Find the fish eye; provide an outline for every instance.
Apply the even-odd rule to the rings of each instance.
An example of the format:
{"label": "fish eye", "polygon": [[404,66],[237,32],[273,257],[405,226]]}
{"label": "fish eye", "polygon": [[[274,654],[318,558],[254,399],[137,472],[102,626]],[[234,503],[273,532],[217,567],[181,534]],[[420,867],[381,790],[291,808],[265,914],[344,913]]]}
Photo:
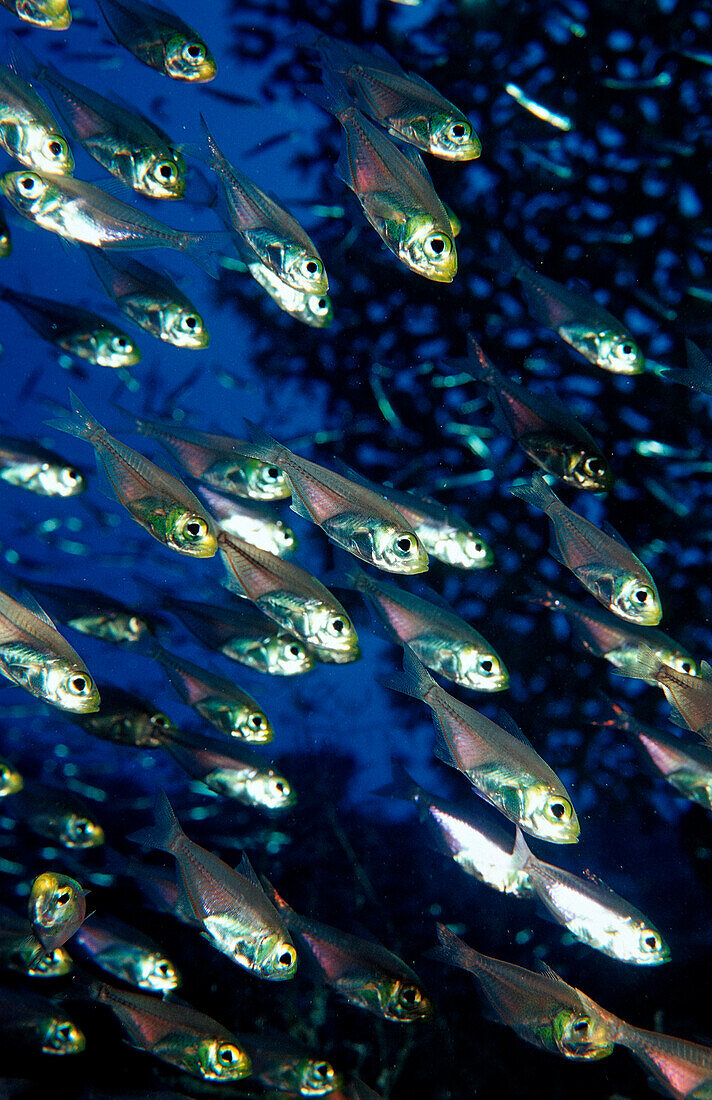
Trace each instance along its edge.
{"label": "fish eye", "polygon": [[547,814],[557,822],[563,822],[571,819],[573,812],[573,808],[570,802],[562,798],[547,803]]}
{"label": "fish eye", "polygon": [[333,1073],[332,1067],[326,1061],[321,1063],[315,1063],[313,1067],[315,1073],[320,1077],[325,1080]]}
{"label": "fish eye", "polygon": [[456,122],[450,127],[449,136],[453,139],[457,141],[461,140],[467,136],[468,136],[471,131],[471,127],[469,125],[462,122]]}
{"label": "fish eye", "polygon": [[309,275],[314,276],[321,273],[323,270],[323,265],[320,260],[314,257],[309,257],[303,262],[302,267],[303,272]]}
{"label": "fish eye", "polygon": [[187,328],[191,330],[195,330],[198,326],[199,323],[198,318],[193,315],[190,315],[185,318],[184,323]]}
{"label": "fish eye", "polygon": [[170,727],[170,721],[168,717],[162,713],[158,712],[150,717],[150,725],[155,728],[166,729]]}
{"label": "fish eye", "polygon": [[491,674],[494,670],[494,663],[491,658],[487,658],[480,661],[479,668],[482,673],[487,675]]}
{"label": "fish eye", "polygon": [[205,536],[207,532],[207,523],[195,517],[186,523],[184,529],[184,536],[190,541],[197,541]]}
{"label": "fish eye", "polygon": [[293,644],[288,647],[287,651],[288,655],[296,659],[300,659],[303,655],[303,651],[296,645]]}
{"label": "fish eye", "polygon": [[404,557],[408,556],[414,549],[414,541],[410,536],[402,535],[395,540],[394,549],[395,553],[399,556]]}
{"label": "fish eye", "polygon": [[625,343],[621,349],[624,356],[629,357],[634,357],[636,349],[633,344]]}
{"label": "fish eye", "polygon": [[184,59],[192,63],[201,63],[205,58],[205,49],[203,45],[199,43],[186,43],[181,52]]}
{"label": "fish eye", "polygon": [[18,184],[24,193],[29,196],[41,188],[41,182],[38,176],[30,174],[26,174],[19,177]]}
{"label": "fish eye", "polygon": [[637,602],[641,604],[645,604],[648,599],[650,594],[649,590],[644,588],[640,588],[633,593],[633,599]]}
{"label": "fish eye", "polygon": [[58,905],[63,906],[67,905],[71,899],[71,891],[66,888],[56,894],[56,901]]}
{"label": "fish eye", "polygon": [[271,466],[266,469],[266,476],[275,482],[280,476],[281,471],[275,466]]}
{"label": "fish eye", "polygon": [[691,663],[687,661],[683,661],[680,666],[681,671],[689,675],[693,674],[693,667]]}
{"label": "fish eye", "polygon": [[412,1006],[418,1004],[423,999],[419,989],[413,986],[406,986],[401,989],[399,998],[405,1005]]}
{"label": "fish eye", "polygon": [[72,468],[67,468],[65,471],[65,478],[67,481],[76,483],[80,480],[81,476],[78,471]]}
{"label": "fish eye", "polygon": [[159,165],[158,170],[159,174],[164,180],[169,181],[173,179],[176,173],[174,165],[169,162],[164,162]]}
{"label": "fish eye", "polygon": [[274,789],[280,794],[285,794],[287,790],[287,786],[283,780],[277,780],[274,784]]}
{"label": "fish eye", "polygon": [[67,680],[66,685],[67,689],[71,694],[80,695],[86,691],[88,687],[88,682],[86,676],[74,675]]}
{"label": "fish eye", "polygon": [[315,307],[315,312],[322,313],[328,312],[328,307],[327,300],[323,297],[316,300]]}
{"label": "fish eye", "polygon": [[329,631],[340,637],[347,630],[349,625],[348,620],[344,617],[335,617],[329,623]]}
{"label": "fish eye", "polygon": [[642,947],[652,952],[658,950],[660,946],[659,938],[653,933],[647,933],[642,940]]}
{"label": "fish eye", "polygon": [[218,1061],[223,1065],[230,1066],[237,1062],[239,1057],[238,1052],[234,1046],[223,1044],[218,1048],[217,1055]]}
{"label": "fish eye", "polygon": [[77,819],[74,825],[74,832],[81,836],[87,835],[91,830],[91,823],[86,819]]}
{"label": "fish eye", "polygon": [[46,150],[53,158],[57,159],[64,153],[65,149],[64,143],[58,139],[54,138],[47,143]]}
{"label": "fish eye", "polygon": [[583,1035],[588,1032],[590,1020],[584,1018],[576,1021],[572,1027],[572,1031],[578,1035]]}
{"label": "fish eye", "polygon": [[156,965],[155,969],[157,974],[162,977],[172,977],[172,967],[167,961],[161,960]]}
{"label": "fish eye", "polygon": [[284,948],[279,956],[278,955],[277,963],[280,968],[288,969],[294,964],[295,956],[293,949]]}
{"label": "fish eye", "polygon": [[595,477],[601,477],[606,471],[606,464],[597,457],[592,457],[587,460],[585,464],[585,468],[588,473]]}
{"label": "fish eye", "polygon": [[263,728],[264,724],[262,715],[258,713],[254,713],[249,716],[247,724],[254,730],[259,730]]}
{"label": "fish eye", "polygon": [[434,235],[427,238],[424,245],[426,254],[432,259],[438,259],[451,249],[450,242],[442,235]]}

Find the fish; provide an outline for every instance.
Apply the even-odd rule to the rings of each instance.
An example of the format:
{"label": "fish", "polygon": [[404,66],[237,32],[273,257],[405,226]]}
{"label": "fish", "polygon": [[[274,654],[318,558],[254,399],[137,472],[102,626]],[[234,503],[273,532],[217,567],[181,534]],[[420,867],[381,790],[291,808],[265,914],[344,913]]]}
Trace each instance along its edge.
{"label": "fish", "polygon": [[206,486],[199,486],[196,493],[203,501],[220,528],[229,534],[234,535],[259,548],[281,557],[287,556],[296,550],[298,541],[293,531],[267,507],[261,507],[259,502],[254,501],[247,504],[235,497],[226,495]]}
{"label": "fish", "polygon": [[540,974],[507,962],[481,954],[455,935],[446,925],[437,923],[437,933],[441,946],[433,952],[434,957],[471,973],[477,978],[487,998],[504,1024],[510,1027],[523,1040],[548,1052],[574,1060],[588,1061],[600,1059],[611,1055],[617,1041],[620,1022],[579,990],[563,981],[548,967]]}
{"label": "fish", "polygon": [[377,493],[396,508],[415,531],[426,553],[447,565],[467,569],[477,569],[489,567],[494,562],[494,552],[480,532],[476,531],[454,510],[414,490],[400,490],[390,485],[381,485],[368,479],[345,464],[338,462],[337,467],[349,478]]}
{"label": "fish", "polygon": [[173,686],[184,702],[225,735],[251,743],[264,744],[273,740],[274,730],[267,716],[258,703],[234,682],[202,668],[169,652],[160,646],[151,649],[151,656],[163,669]]}
{"label": "fish", "polygon": [[44,583],[34,578],[28,578],[24,583],[47,604],[58,619],[78,632],[115,644],[133,646],[144,643],[154,635],[158,627],[157,619],[133,608],[110,596],[87,587],[77,588]]}
{"label": "fish", "polygon": [[52,979],[69,974],[72,970],[72,961],[67,951],[61,947],[46,951],[34,933],[26,917],[22,918],[10,910],[0,906],[0,967],[15,971],[29,978],[43,978]]}
{"label": "fish", "polygon": [[2,434],[0,438],[0,481],[35,493],[41,496],[65,498],[85,491],[87,484],[83,474],[57,454],[40,446],[36,442]]}
{"label": "fish", "polygon": [[409,528],[401,513],[378,493],[319,464],[303,459],[250,422],[249,426],[251,441],[241,447],[247,456],[274,465],[283,471],[292,494],[291,510],[301,517],[318,525],[333,542],[358,558],[385,571],[408,574],[423,572],[428,568],[428,558],[415,532]]}
{"label": "fish", "polygon": [[642,626],[623,620],[607,611],[582,604],[548,586],[530,581],[527,601],[562,612],[566,617],[577,640],[586,652],[606,660],[618,670],[635,667],[640,653],[652,649],[661,662],[692,676],[699,675],[700,663],[679,643],[655,627]]}
{"label": "fish", "polygon": [[22,790],[24,785],[24,781],[22,775],[16,767],[3,757],[0,757],[0,799],[16,793]]}
{"label": "fish", "polygon": [[12,240],[9,226],[4,214],[0,209],[0,258],[6,258],[10,256],[12,252]]}
{"label": "fish", "polygon": [[349,1003],[383,1019],[401,1023],[426,1022],[434,1017],[434,1007],[414,971],[399,958],[379,943],[352,935],[296,913],[269,882],[265,882],[265,887],[305,957],[310,960],[320,980],[333,989]]}
{"label": "fish", "polygon": [[72,19],[71,10],[67,0],[0,0],[1,5],[18,16],[23,22],[52,31],[64,31],[71,25]]}
{"label": "fish", "polygon": [[165,994],[175,991],[181,985],[181,977],[176,967],[153,941],[137,930],[111,916],[93,914],[74,934],[72,946],[72,951],[115,978],[143,991]]}
{"label": "fish", "polygon": [[35,1054],[44,1054],[60,1056],[79,1054],[85,1049],[86,1043],[84,1034],[68,1016],[61,1006],[57,1006],[50,1000],[37,994],[5,987],[0,992],[0,1026],[9,1049],[26,1049]]}
{"label": "fish", "polygon": [[89,412],[76,395],[70,391],[72,414],[47,422],[50,426],[86,441],[94,447],[98,468],[106,485],[105,494],[118,500],[138,524],[166,547],[186,555],[201,558],[213,556],[217,550],[215,530],[211,519],[198,500],[182,482],[109,434]]}
{"label": "fish", "polygon": [[167,76],[180,81],[205,83],[214,79],[217,73],[217,65],[209,47],[197,32],[169,9],[139,0],[98,0],[98,5],[110,30],[118,42],[146,65]]}
{"label": "fish", "polygon": [[13,68],[0,64],[0,147],[26,167],[50,174],[71,175],[74,169],[74,159],[68,144],[56,120],[45,103],[28,82]]}
{"label": "fish", "polygon": [[617,671],[623,676],[643,679],[657,684],[664,692],[671,709],[670,720],[675,724],[699,734],[705,742],[712,745],[712,668],[708,662],[702,661],[697,675],[692,675],[663,662],[652,648],[640,649],[634,662]]}
{"label": "fish", "polygon": [[513,842],[489,820],[485,821],[480,815],[474,816],[457,805],[436,797],[416,783],[402,765],[392,760],[393,782],[376,793],[410,801],[417,807],[420,818],[433,838],[436,849],[452,859],[464,872],[500,892],[518,897],[531,897],[533,893],[528,874],[514,861]]}
{"label": "fish", "polygon": [[215,279],[219,276],[219,253],[230,248],[229,237],[222,231],[193,232],[173,228],[132,206],[97,186],[68,176],[51,176],[28,169],[6,172],[0,176],[0,188],[8,201],[16,211],[31,222],[74,243],[110,250],[129,250],[167,248],[183,252]]}
{"label": "fish", "polygon": [[239,254],[245,262],[259,262],[283,283],[297,291],[323,296],[328,291],[329,283],[324,263],[315,245],[301,226],[282,206],[226,159],[201,116],[205,148],[205,161],[222,183],[222,200],[226,207],[230,226],[239,239]]}
{"label": "fish", "polygon": [[302,1097],[313,1097],[331,1095],[344,1084],[344,1076],[326,1059],[313,1054],[286,1035],[259,1032],[259,1034],[241,1034],[240,1039],[251,1059],[253,1079],[265,1087],[288,1093],[295,1093]]}
{"label": "fish", "polygon": [[204,432],[177,424],[132,416],[135,430],[140,434],[158,440],[171,456],[176,461],[194,477],[218,489],[243,498],[266,502],[285,499],[291,495],[284,473],[271,463],[266,463],[248,458],[241,453],[243,442],[233,437]]}
{"label": "fish", "polygon": [[543,105],[527,96],[517,84],[507,83],[505,90],[518,104],[537,118],[561,131],[568,132],[574,127],[571,119],[567,116],[555,113]]}
{"label": "fish", "polygon": [[[127,108],[115,97],[108,99],[92,89],[73,80],[46,61],[40,62],[28,49],[16,47],[21,65],[31,78],[46,86],[73,140],[81,144],[89,155],[128,187],[150,198],[163,199],[180,199],[184,197],[186,185],[186,166],[182,153],[162,130],[137,111]],[[27,164],[44,171],[43,164]]]}
{"label": "fish", "polygon": [[656,1031],[652,1032],[621,1022],[617,1042],[629,1051],[652,1077],[656,1087],[664,1094],[678,1100],[707,1100],[712,1094],[712,1048]]}
{"label": "fish", "polygon": [[607,700],[608,716],[597,724],[622,730],[634,736],[658,775],[662,777],[682,796],[708,809],[712,809],[712,749],[679,736],[675,736],[639,722],[617,703]]}
{"label": "fish", "polygon": [[328,294],[321,294],[294,288],[277,276],[268,265],[256,260],[246,262],[247,269],[252,277],[278,305],[281,310],[310,327],[319,329],[330,327],[333,321],[334,313],[332,302]]}
{"label": "fish", "polygon": [[468,348],[468,368],[473,378],[486,383],[495,413],[494,421],[499,430],[513,438],[527,456],[543,470],[577,489],[604,493],[612,488],[614,479],[608,460],[587,430],[552,391],[539,395],[505,377],[488,358],[471,333]]}
{"label": "fish", "polygon": [[674,382],[688,386],[707,394],[712,394],[712,362],[706,354],[690,339],[686,339],[685,343],[687,358],[687,368],[667,368],[662,371],[663,376]]}
{"label": "fish", "polygon": [[170,277],[130,258],[110,257],[102,251],[90,250],[87,255],[104,288],[121,312],[133,322],[156,338],[177,347],[196,350],[206,348],[210,342],[210,336],[204,320],[191,301],[179,289]]}
{"label": "fish", "polygon": [[451,161],[470,161],[479,157],[482,150],[481,142],[467,116],[419,74],[405,71],[382,47],[367,51],[318,31],[312,31],[311,40],[302,32],[303,43],[320,52],[322,70],[341,79],[356,106],[364,113],[388,130],[389,134],[439,158]]}
{"label": "fish", "polygon": [[257,671],[272,675],[289,676],[302,674],[314,669],[315,658],[304,642],[295,635],[280,629],[276,623],[255,608],[248,606],[229,609],[212,605],[192,603],[171,598],[171,609],[191,632],[209,648],[216,649],[225,656]]}
{"label": "fish", "polygon": [[240,871],[234,870],[212,853],[191,841],[182,830],[165,793],[159,790],[155,810],[155,825],[132,834],[130,839],[145,846],[172,854],[176,861],[183,898],[210,944],[237,964],[266,980],[282,981],[292,979],[297,969],[297,954],[283,921],[268,898],[244,854]]}
{"label": "fish", "polygon": [[353,104],[341,79],[330,73],[324,73],[324,88],[309,87],[309,97],[339,120],[343,129],[342,147],[336,170],[339,177],[356,195],[366,218],[392,253],[410,270],[432,281],[443,283],[451,283],[457,272],[457,255],[451,222],[438,196],[417,150],[406,147],[398,147]]}
{"label": "fish", "polygon": [[98,847],[104,844],[105,836],[103,828],[85,801],[69,789],[42,785],[34,781],[31,786],[27,787],[12,800],[12,806],[19,819],[37,835],[65,848],[81,850]]}
{"label": "fish", "polygon": [[403,673],[383,680],[387,687],[425,702],[432,709],[438,737],[434,755],[466,776],[478,794],[528,833],[553,843],[569,844],[578,842],[580,827],[572,801],[560,779],[536,752],[509,716],[500,711],[500,719],[507,723],[502,727],[449,694],[437,684],[413,654],[406,650],[403,661]]}
{"label": "fish", "polygon": [[590,875],[587,880],[540,860],[531,853],[519,829],[513,854],[513,860],[527,876],[535,895],[555,921],[562,925],[579,941],[621,962],[642,966],[657,966],[670,961],[670,950],[662,935],[641,912],[598,879]]}
{"label": "fish", "polygon": [[226,586],[238,595],[246,597],[283,629],[298,636],[306,643],[318,661],[340,664],[356,660],[360,657],[358,637],[349,617],[342,606],[324,585],[304,569],[220,531],[218,544],[227,575]]}
{"label": "fish", "polygon": [[171,719],[151,703],[134,694],[114,686],[101,686],[102,706],[97,714],[76,716],[76,723],[86,732],[102,740],[117,744],[149,749],[162,747],[166,736],[177,729]]}
{"label": "fish", "polygon": [[137,346],[125,332],[98,314],[70,304],[17,292],[8,287],[0,286],[0,299],[17,311],[39,336],[78,359],[97,365],[116,369],[133,365],[140,361],[141,354]]}
{"label": "fish", "polygon": [[79,655],[56,629],[52,621],[28,593],[13,595],[0,590],[0,673],[17,685],[47,703],[66,711],[85,713],[97,711],[100,705],[99,692],[89,671]]}
{"label": "fish", "polygon": [[289,781],[249,747],[205,737],[182,734],[165,737],[163,747],[185,771],[217,794],[237,801],[243,804],[271,811],[281,811],[291,807],[298,801],[295,789]]}
{"label": "fish", "polygon": [[46,951],[51,951],[64,945],[77,931],[86,917],[86,892],[77,880],[66,875],[53,871],[46,871],[37,876],[32,883],[28,899],[28,915],[32,929]]}
{"label": "fish", "polygon": [[409,650],[428,668],[461,685],[479,691],[494,692],[508,689],[509,674],[503,662],[493,648],[469,623],[447,608],[368,575],[355,564],[350,564],[336,576],[338,583],[361,593],[384,626],[389,637]]}
{"label": "fish", "polygon": [[251,1068],[250,1060],[234,1035],[221,1024],[186,1004],[175,1001],[160,1000],[149,994],[116,988],[106,983],[95,981],[86,983],[84,993],[98,1004],[105,1005],[112,1011],[128,1034],[133,1046],[199,1079],[217,1082],[237,1081],[249,1075]]}
{"label": "fish", "polygon": [[495,259],[499,270],[520,281],[524,290],[530,312],[539,323],[556,331],[561,338],[592,364],[612,373],[630,375],[641,374],[645,368],[645,358],[635,339],[624,325],[600,304],[590,292],[578,289],[573,290],[542,275],[526,264],[503,235],[497,235],[495,247]]}
{"label": "fish", "polygon": [[563,504],[547,483],[543,473],[536,472],[529,485],[510,488],[512,494],[547,514],[552,524],[552,544],[550,552],[554,558],[571,571],[580,583],[605,607],[624,620],[643,626],[656,626],[662,618],[662,608],[659,595],[651,574],[612,527],[608,524],[605,532]]}

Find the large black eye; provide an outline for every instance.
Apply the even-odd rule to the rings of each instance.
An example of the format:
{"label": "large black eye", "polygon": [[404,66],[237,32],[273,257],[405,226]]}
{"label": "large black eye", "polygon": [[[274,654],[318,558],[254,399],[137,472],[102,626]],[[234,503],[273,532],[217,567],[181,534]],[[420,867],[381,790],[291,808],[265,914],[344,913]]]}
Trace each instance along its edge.
{"label": "large black eye", "polygon": [[651,950],[655,950],[658,946],[658,942],[657,937],[650,935],[646,936],[644,941],[646,946]]}
{"label": "large black eye", "polygon": [[550,807],[552,815],[558,820],[560,820],[565,816],[566,810],[565,806],[561,803],[552,803]]}
{"label": "large black eye", "polygon": [[459,138],[465,136],[466,130],[464,125],[460,123],[457,123],[453,125],[451,132],[454,137]]}
{"label": "large black eye", "polygon": [[275,784],[275,788],[277,792],[281,794],[285,793],[286,787],[283,781],[277,781]]}
{"label": "large black eye", "polygon": [[291,967],[294,961],[294,957],[291,951],[285,950],[278,958],[279,965],[285,968]]}
{"label": "large black eye", "polygon": [[291,657],[298,658],[301,656],[301,651],[296,645],[292,645],[287,649]]}
{"label": "large black eye", "polygon": [[263,717],[259,714],[251,714],[248,720],[248,725],[253,729],[258,730],[263,727]]}
{"label": "large black eye", "polygon": [[158,713],[150,717],[150,724],[155,728],[165,729],[170,727],[170,721],[167,716],[161,713]]}
{"label": "large black eye", "polygon": [[218,1056],[219,1061],[224,1065],[229,1066],[233,1064],[237,1059],[235,1049],[229,1046],[224,1046],[219,1049]]}
{"label": "large black eye", "polygon": [[159,173],[163,179],[167,180],[171,180],[174,176],[175,173],[174,166],[169,163],[162,163],[159,168]]}
{"label": "large black eye", "polygon": [[573,1026],[573,1030],[576,1034],[580,1035],[584,1034],[588,1032],[589,1024],[588,1020],[583,1019],[576,1022]]}
{"label": "large black eye", "polygon": [[490,659],[481,661],[481,668],[483,672],[488,673],[492,671],[493,667],[493,663]]}
{"label": "large black eye", "polygon": [[314,1065],[314,1070],[317,1075],[323,1079],[327,1079],[330,1075],[331,1069],[330,1065],[327,1063],[318,1063]]}
{"label": "large black eye", "polygon": [[34,178],[30,176],[22,176],[19,181],[20,187],[24,190],[29,193],[33,191],[35,187],[36,182]]}
{"label": "large black eye", "polygon": [[84,692],[87,687],[86,679],[82,676],[73,676],[69,682],[69,689],[74,693],[78,695]]}
{"label": "large black eye", "polygon": [[77,471],[72,468],[68,468],[66,471],[66,477],[68,481],[75,482],[79,480],[81,475]]}
{"label": "large black eye", "polygon": [[203,51],[201,46],[197,44],[191,44],[187,46],[186,51],[187,55],[193,60],[197,60],[203,57]]}
{"label": "large black eye", "polygon": [[185,323],[188,328],[193,330],[197,327],[198,323],[198,319],[194,316],[189,316],[185,318]]}
{"label": "large black eye", "polygon": [[62,146],[60,142],[56,140],[51,140],[48,147],[51,154],[55,157],[59,157],[62,152]]}
{"label": "large black eye", "polygon": [[65,889],[58,893],[56,897],[57,904],[63,906],[69,903],[71,899],[71,892]]}
{"label": "large black eye", "polygon": [[419,1002],[421,998],[420,991],[415,987],[402,987],[400,994],[400,1000],[407,1005],[411,1006]]}
{"label": "large black eye", "polygon": [[405,556],[411,552],[413,548],[413,540],[408,536],[401,536],[396,541],[395,546],[396,550],[400,555]]}
{"label": "large black eye", "polygon": [[88,833],[90,829],[90,823],[85,819],[80,819],[76,821],[75,828],[75,832],[81,836]]}
{"label": "large black eye", "polygon": [[602,476],[605,472],[605,464],[596,458],[590,458],[587,463],[588,472],[593,476]]}
{"label": "large black eye", "polygon": [[648,591],[644,589],[640,589],[635,592],[635,597],[637,601],[644,604],[647,600],[649,595]]}
{"label": "large black eye", "polygon": [[273,466],[268,467],[266,472],[268,477],[273,480],[277,480],[280,475],[279,469]]}
{"label": "large black eye", "polygon": [[627,356],[632,356],[635,352],[635,348],[630,343],[625,343],[622,348],[623,353]]}
{"label": "large black eye", "polygon": [[431,239],[430,244],[432,250],[436,255],[440,255],[445,249],[445,244],[442,238],[435,237]]}
{"label": "large black eye", "polygon": [[688,662],[683,662],[681,666],[681,670],[686,674],[690,674],[692,670],[692,665]]}

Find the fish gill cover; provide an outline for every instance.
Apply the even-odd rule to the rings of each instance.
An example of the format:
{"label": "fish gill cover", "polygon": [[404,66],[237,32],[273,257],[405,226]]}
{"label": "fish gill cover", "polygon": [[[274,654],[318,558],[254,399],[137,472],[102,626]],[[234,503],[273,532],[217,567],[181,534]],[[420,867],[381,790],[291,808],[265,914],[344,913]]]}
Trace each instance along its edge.
{"label": "fish gill cover", "polygon": [[[0,722],[0,809],[1,1097],[268,1096],[270,1089],[357,1096],[450,1098],[650,1095],[646,1072],[671,1097],[709,1095],[712,1053],[655,1034],[710,1038],[703,998],[710,980],[712,712],[703,661],[712,654],[710,457],[711,235],[707,206],[712,128],[712,8],[708,2],[525,0],[244,0],[207,5],[175,0],[170,12],[133,0],[68,5],[3,1],[3,184],[0,291],[5,399],[0,431],[3,716]],[[86,911],[136,930],[131,962],[101,970],[101,951],[67,944],[44,956],[27,917],[31,883],[43,872],[69,876],[88,891]],[[362,560],[381,532],[359,477],[394,503],[429,554],[429,577],[376,577],[422,598],[374,615],[347,585],[346,536]],[[297,977],[265,982],[225,956],[255,932],[215,856],[259,890],[243,851],[280,910],[293,906]],[[144,855],[129,835],[148,825],[161,788],[222,892],[217,914],[186,898],[177,858]],[[474,973],[512,1031],[495,1025],[473,979],[431,958],[438,921],[493,958],[521,966],[513,999]],[[248,571],[254,605],[222,587],[239,573],[221,507],[203,488],[261,497],[250,524],[229,533],[261,547]],[[474,693],[457,680],[471,638],[453,626],[453,610],[474,628],[509,674],[507,691]],[[512,825],[548,813],[553,832],[573,806],[580,843],[553,847],[527,829],[535,856],[553,871],[536,889]],[[537,467],[555,476],[555,494],[600,532],[514,499]],[[234,450],[267,446],[245,419],[326,472],[318,483]],[[147,937],[178,990],[151,1012],[143,988],[120,981],[141,971]],[[631,1051],[593,1065],[566,1064],[528,1045],[571,1054],[590,1018],[591,1050],[609,1053],[610,1037]],[[46,174],[47,160],[65,155],[38,115],[28,80],[72,147],[74,177]],[[660,626],[641,626],[624,615],[649,575],[664,611]],[[406,679],[394,633],[445,683],[423,703],[389,692],[384,681],[423,695],[429,683],[412,657]],[[602,454],[614,481],[606,495],[574,491],[575,470]],[[95,450],[46,424],[82,418],[82,406],[110,435],[84,431]],[[485,386],[467,353],[470,332],[501,374]],[[158,659],[159,647],[191,663],[177,694]],[[433,132],[470,145],[461,159],[428,153]],[[342,663],[337,643],[353,620],[362,657]],[[534,971],[543,960],[569,983],[559,994]],[[472,960],[441,928],[441,959]],[[294,1042],[307,1048],[317,1069],[296,1075]],[[290,570],[292,561],[328,586],[334,605],[310,582]],[[273,1043],[271,1058],[249,1050],[255,1033]],[[67,705],[94,692],[101,695],[99,711]],[[563,528],[554,562],[547,541],[558,516]],[[196,547],[218,553],[213,561],[187,560]],[[440,733],[430,721],[451,695]],[[233,169],[213,173],[216,147]],[[312,652],[306,632],[332,643]],[[329,471],[353,480],[349,497]]]}

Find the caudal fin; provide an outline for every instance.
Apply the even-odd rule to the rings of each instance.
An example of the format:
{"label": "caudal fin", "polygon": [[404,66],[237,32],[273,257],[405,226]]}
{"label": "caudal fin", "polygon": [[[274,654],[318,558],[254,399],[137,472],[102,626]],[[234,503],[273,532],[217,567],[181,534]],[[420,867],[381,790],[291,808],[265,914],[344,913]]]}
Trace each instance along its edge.
{"label": "caudal fin", "polygon": [[104,432],[102,425],[95,419],[75,393],[69,390],[72,409],[72,414],[66,414],[61,417],[46,421],[47,426],[52,427],[90,442],[95,434],[99,432]]}
{"label": "caudal fin", "polygon": [[180,825],[167,796],[163,790],[158,790],[154,810],[154,825],[136,831],[129,835],[128,839],[135,843],[151,848],[172,853],[178,840],[184,835]]}
{"label": "caudal fin", "polygon": [[510,493],[531,505],[547,513],[552,506],[559,502],[559,499],[546,481],[543,473],[537,472],[533,476],[529,485],[515,485],[510,488]]}
{"label": "caudal fin", "polygon": [[379,678],[381,684],[403,694],[425,701],[432,688],[437,686],[436,682],[423,665],[407,647],[404,652],[402,673],[397,673],[387,677]]}
{"label": "caudal fin", "polygon": [[437,923],[436,928],[440,946],[428,951],[428,956],[477,974],[478,973],[481,955],[451,931],[445,924]]}

